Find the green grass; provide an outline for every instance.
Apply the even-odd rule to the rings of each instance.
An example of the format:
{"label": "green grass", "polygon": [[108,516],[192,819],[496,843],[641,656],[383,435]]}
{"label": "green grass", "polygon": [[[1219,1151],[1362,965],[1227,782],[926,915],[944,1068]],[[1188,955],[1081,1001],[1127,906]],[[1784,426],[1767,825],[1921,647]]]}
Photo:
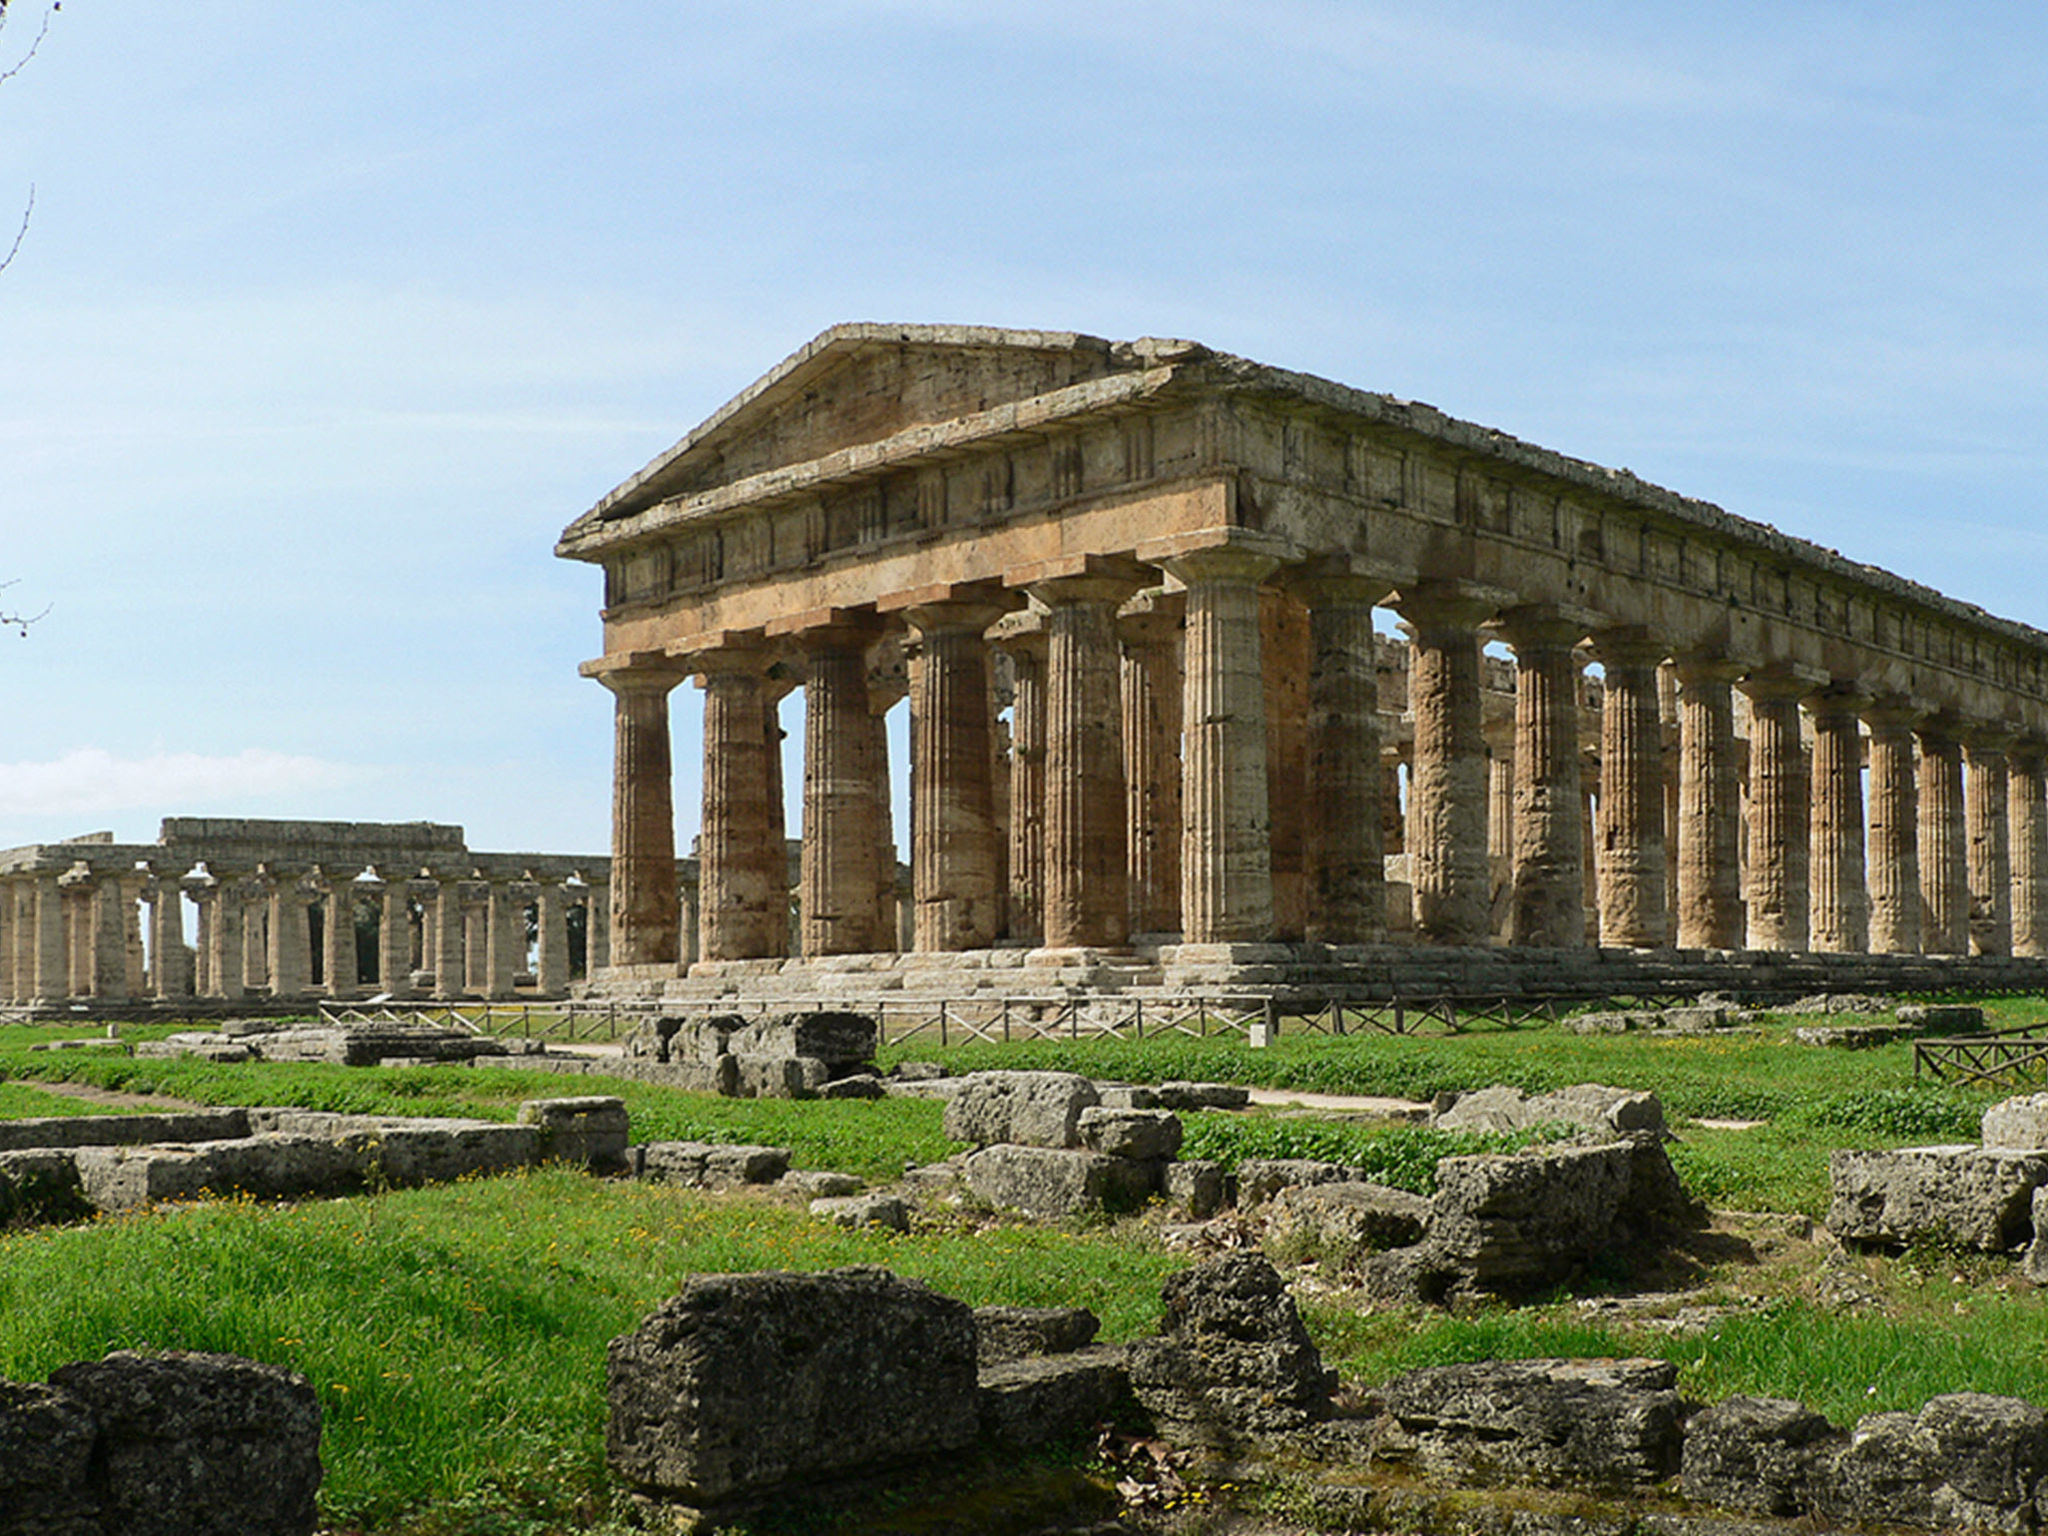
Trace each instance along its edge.
{"label": "green grass", "polygon": [[23,1084],[0,1081],[0,1120],[13,1120],[57,1116],[122,1114],[136,1111],[80,1100],[43,1091]]}

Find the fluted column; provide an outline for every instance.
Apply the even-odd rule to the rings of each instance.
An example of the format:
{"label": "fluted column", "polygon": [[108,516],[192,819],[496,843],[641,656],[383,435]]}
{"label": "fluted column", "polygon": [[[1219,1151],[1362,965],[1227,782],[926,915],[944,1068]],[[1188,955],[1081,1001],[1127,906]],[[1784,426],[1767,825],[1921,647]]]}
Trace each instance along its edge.
{"label": "fluted column", "polygon": [[248,994],[247,973],[247,907],[245,882],[241,876],[216,872],[212,943],[214,995],[227,1000],[241,999]]}
{"label": "fluted column", "polygon": [[1921,912],[1922,899],[1918,846],[1920,810],[1914,755],[1913,729],[1922,713],[1902,700],[1890,699],[1871,706],[1863,715],[1869,731],[1867,874],[1870,903],[1869,942],[1872,953],[1919,953],[1922,943]]}
{"label": "fluted column", "polygon": [[567,909],[561,884],[556,879],[544,878],[539,885],[536,901],[537,929],[536,984],[538,994],[545,999],[567,996],[570,974]]}
{"label": "fluted column", "polygon": [[911,668],[912,751],[911,842],[914,948],[920,952],[951,952],[990,947],[999,933],[1000,900],[992,773],[994,768],[988,646],[982,634],[1004,611],[993,603],[953,600],[912,607],[905,614],[919,641]]}
{"label": "fluted column", "polygon": [[1969,946],[1969,891],[1961,745],[1949,721],[1929,721],[1919,730],[1919,858],[1922,896],[1922,945],[1926,953],[1966,954]]}
{"label": "fluted column", "polygon": [[1584,628],[1546,609],[1516,609],[1503,617],[1500,632],[1517,654],[1514,828],[1514,866],[1510,894],[1508,937],[1512,945],[1579,948],[1585,937],[1583,845],[1584,812],[1577,724],[1578,672],[1572,650]]}
{"label": "fluted column", "polygon": [[1414,735],[1407,828],[1417,934],[1424,942],[1484,946],[1490,935],[1490,875],[1487,857],[1486,762],[1481,713],[1481,667],[1478,625],[1493,612],[1494,604],[1456,591],[1425,586],[1399,595],[1394,605],[1408,623],[1411,635],[1409,693]]}
{"label": "fluted column", "polygon": [[[431,919],[434,933],[434,997],[440,1001],[456,1001],[467,994],[467,955],[465,903],[460,876],[442,873],[435,877],[436,891]],[[605,904],[593,894],[590,916],[594,923]],[[590,969],[596,970],[596,962],[591,962]]]}
{"label": "fluted column", "polygon": [[2012,734],[1989,729],[1973,732],[1967,742],[1965,793],[1968,843],[1967,861],[1970,909],[1970,952],[1982,956],[2006,956],[2012,953],[2011,874],[2008,817],[2008,773],[2006,751],[2013,739]]}
{"label": "fluted column", "polygon": [[[486,1000],[508,1000],[516,994],[515,977],[525,953],[524,920],[524,901],[509,882],[498,877],[488,881],[485,914],[485,972],[487,977]],[[673,886],[673,869],[669,878]]]}
{"label": "fluted column", "polygon": [[[1026,628],[1020,626],[1001,640],[1012,661],[1015,691],[1012,714],[1010,805],[1008,931],[1013,940],[1042,943],[1045,741],[1045,665],[1048,642],[1042,627]],[[1035,614],[1023,622],[1040,624]]]}
{"label": "fluted column", "polygon": [[[889,789],[878,769],[876,741],[881,722],[870,712],[865,648],[876,632],[870,624],[848,624],[804,632],[800,637],[807,654],[805,766],[800,910],[803,954],[808,957],[872,952],[893,947],[877,930],[878,884],[881,877],[879,817]],[[706,893],[707,919],[713,903]]]}
{"label": "fluted column", "polygon": [[2044,793],[2048,793],[2048,745],[2036,740],[2020,741],[2008,755],[2008,793],[2011,876],[2012,953],[2030,958],[2048,955],[2048,807],[2044,807]]}
{"label": "fluted column", "polygon": [[1870,904],[1866,881],[1864,796],[1862,776],[1861,715],[1872,701],[1847,684],[1835,684],[1808,697],[1814,728],[1811,794],[1810,864],[1811,947],[1818,952],[1859,953],[1869,949]]}
{"label": "fluted column", "polygon": [[409,881],[402,875],[395,874],[384,884],[380,894],[379,925],[379,963],[380,989],[396,1000],[413,996],[411,980],[411,925]]}
{"label": "fluted column", "polygon": [[1180,932],[1181,866],[1184,822],[1181,747],[1185,687],[1182,664],[1183,594],[1142,593],[1118,616],[1117,627],[1122,646],[1121,694],[1126,775],[1127,838],[1132,930],[1160,936]]}
{"label": "fluted column", "polygon": [[1485,720],[1483,727],[1488,769],[1488,858],[1500,861],[1504,869],[1511,869],[1514,849],[1515,725],[1512,716]]}
{"label": "fluted column", "polygon": [[90,949],[89,971],[91,995],[101,1001],[126,1001],[130,996],[128,954],[129,919],[127,894],[119,875],[109,873],[98,875],[86,885],[84,899]]}
{"label": "fluted column", "polygon": [[38,999],[56,1001],[70,995],[65,930],[64,894],[55,872],[38,872],[35,878],[34,994]]}
{"label": "fluted column", "polygon": [[1391,590],[1385,583],[1347,574],[1302,579],[1294,588],[1308,609],[1310,634],[1308,776],[1304,825],[1308,904],[1306,935],[1312,941],[1336,945],[1375,945],[1385,940],[1386,903],[1381,829],[1381,742],[1373,609]]}
{"label": "fluted column", "polygon": [[[690,662],[700,673],[704,691],[702,807],[699,843],[700,954],[708,962],[770,957],[786,951],[788,891],[783,815],[773,791],[780,778],[771,765],[769,733],[780,729],[770,718],[766,677],[769,653],[760,646],[739,644],[696,654]],[[673,859],[664,872],[679,961],[681,914]]]}
{"label": "fluted column", "polygon": [[678,961],[672,769],[668,695],[685,674],[681,665],[665,657],[640,656],[629,663],[595,670],[594,676],[615,695],[615,723],[611,879],[614,958],[620,966],[673,965]]}
{"label": "fluted column", "polygon": [[185,945],[183,931],[182,891],[176,878],[168,875],[151,875],[147,888],[151,911],[151,989],[159,1000],[176,1000],[193,995],[190,957]]}
{"label": "fluted column", "polygon": [[[793,951],[792,886],[787,831],[788,808],[784,764],[785,733],[780,718],[780,702],[801,683],[796,668],[779,663],[771,666],[764,682],[763,698],[765,805],[762,858],[769,875],[767,899],[770,909],[767,931],[768,954],[787,957]],[[702,957],[703,892],[700,860],[698,884],[693,892],[681,892],[679,956],[686,966]]]}
{"label": "fluted column", "polygon": [[1687,949],[1736,949],[1742,945],[1744,932],[1740,860],[1740,798],[1731,686],[1741,668],[1719,658],[1681,658],[1678,665],[1680,754],[1677,945]]}
{"label": "fluted column", "polygon": [[1751,703],[1749,826],[1750,869],[1747,890],[1747,946],[1753,949],[1796,952],[1810,947],[1810,904],[1809,891],[1811,776],[1801,732],[1799,699],[1812,690],[1812,679],[1787,673],[1765,672],[1748,675],[1740,685]]}
{"label": "fluted column", "polygon": [[1182,718],[1184,738],[1181,921],[1184,941],[1190,945],[1263,942],[1272,938],[1274,923],[1267,760],[1267,725],[1260,626],[1259,582],[1277,567],[1277,559],[1261,552],[1224,547],[1179,556],[1165,566],[1186,588]]}
{"label": "fluted column", "polygon": [[1307,616],[1296,596],[1284,587],[1270,583],[1260,589],[1262,685],[1266,718],[1267,837],[1274,920],[1268,937],[1281,942],[1297,942],[1305,937],[1308,908],[1307,869],[1308,685],[1313,650]]}
{"label": "fluted column", "polygon": [[310,986],[310,934],[307,919],[307,904],[296,874],[274,874],[266,886],[269,910],[267,966],[272,999],[295,999],[303,997]]}
{"label": "fluted column", "polygon": [[608,881],[593,883],[586,907],[586,970],[591,973],[610,964],[610,943]]}
{"label": "fluted column", "polygon": [[346,870],[338,869],[326,874],[322,942],[322,967],[327,994],[332,999],[344,999],[357,995],[359,981],[354,918],[355,889],[352,876]]}
{"label": "fluted column", "polygon": [[1657,671],[1667,647],[1639,632],[1609,632],[1597,638],[1595,652],[1604,670],[1604,696],[1601,717],[1600,790],[1596,844],[1599,867],[1599,935],[1602,946],[1641,948],[1660,947],[1670,942],[1666,903],[1668,852],[1665,822],[1665,771]]}

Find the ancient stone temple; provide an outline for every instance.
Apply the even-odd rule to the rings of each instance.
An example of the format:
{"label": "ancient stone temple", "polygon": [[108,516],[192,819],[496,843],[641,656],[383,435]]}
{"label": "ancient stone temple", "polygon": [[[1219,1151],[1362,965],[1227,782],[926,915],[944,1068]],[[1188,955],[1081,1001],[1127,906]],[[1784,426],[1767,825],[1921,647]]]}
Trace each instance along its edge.
{"label": "ancient stone temple", "polygon": [[[2048,954],[2048,635],[1654,485],[1401,401],[1178,342],[985,329],[851,325],[826,331],[568,526],[556,553],[604,567],[604,654],[582,669],[615,695],[612,982],[655,992],[691,977],[1083,966],[1104,975],[1229,976],[1277,965],[1365,968],[1448,947],[1547,954],[1753,951],[2024,956]],[[670,693],[688,678],[704,690],[700,955],[690,964],[679,940],[669,734]],[[884,712],[908,693],[912,919],[898,955]],[[800,874],[785,875],[779,699],[803,689]]]}
{"label": "ancient stone temple", "polygon": [[[608,962],[607,858],[471,851],[458,825],[169,818],[153,844],[121,844],[102,834],[0,851],[0,1003],[54,1005],[85,999],[97,1004],[342,1000],[371,996],[453,1000],[566,996],[574,969],[602,969]],[[669,879],[680,890],[694,887],[695,867],[671,863]],[[374,959],[357,934],[375,929]],[[689,954],[693,935],[678,933],[679,952]]]}

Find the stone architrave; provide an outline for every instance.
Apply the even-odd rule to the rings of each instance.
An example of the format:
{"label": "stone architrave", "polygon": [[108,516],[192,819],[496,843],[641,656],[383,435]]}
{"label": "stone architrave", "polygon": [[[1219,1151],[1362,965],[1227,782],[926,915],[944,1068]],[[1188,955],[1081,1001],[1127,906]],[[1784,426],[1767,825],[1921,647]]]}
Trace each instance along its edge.
{"label": "stone architrave", "polygon": [[1814,726],[1810,845],[1811,947],[1818,952],[1859,953],[1869,949],[1870,904],[1866,879],[1861,717],[1872,701],[1848,684],[1837,683],[1808,696]]}
{"label": "stone architrave", "polygon": [[2015,737],[2009,732],[1982,730],[1972,733],[1966,744],[1965,806],[1966,810],[1970,953],[1985,956],[2006,956],[2012,953],[2010,845],[2008,819],[2008,774],[2007,751]]}
{"label": "stone architrave", "polygon": [[1308,770],[1305,863],[1308,903],[1306,935],[1311,941],[1335,945],[1371,945],[1384,941],[1386,912],[1381,809],[1381,744],[1373,608],[1391,592],[1386,583],[1347,574],[1309,576],[1294,586],[1308,610],[1310,635]]}
{"label": "stone architrave", "polygon": [[998,640],[1011,659],[1014,682],[1011,740],[1010,779],[1008,934],[1015,941],[1042,943],[1046,715],[1045,710],[1045,667],[1048,645],[1041,615],[1033,613],[1012,615]]}
{"label": "stone architrave", "polygon": [[[786,952],[788,936],[787,865],[779,791],[779,752],[769,753],[769,731],[779,736],[779,723],[772,720],[767,674],[771,653],[759,643],[734,641],[691,657],[704,686],[702,809],[699,854],[700,958],[710,962],[771,957]],[[673,865],[667,874],[672,892],[675,880]]]}
{"label": "stone architrave", "polygon": [[1130,878],[1132,932],[1160,936],[1180,932],[1181,868],[1184,827],[1181,746],[1185,688],[1182,647],[1184,595],[1157,589],[1135,596],[1118,615],[1117,630],[1122,646],[1121,693],[1126,770],[1127,842]]}
{"label": "stone architrave", "polygon": [[1584,808],[1578,738],[1578,671],[1572,650],[1585,630],[1581,623],[1548,609],[1516,609],[1503,616],[1499,628],[1517,656],[1514,847],[1508,930],[1511,943],[1524,946],[1577,947],[1585,942]]}
{"label": "stone architrave", "polygon": [[1747,946],[1752,949],[1797,952],[1810,948],[1809,891],[1811,775],[1801,731],[1799,700],[1812,691],[1815,679],[1789,672],[1764,671],[1748,674],[1740,685],[1750,701],[1749,879],[1747,887]]}
{"label": "stone architrave", "polygon": [[989,947],[998,936],[1001,904],[998,876],[999,854],[993,790],[992,708],[989,684],[989,648],[983,633],[1004,613],[1003,605],[964,594],[909,606],[904,613],[919,642],[911,668],[912,746],[911,845],[914,912],[914,948],[921,952],[950,952]]}
{"label": "stone architrave", "polygon": [[1181,905],[1182,937],[1190,945],[1266,942],[1274,927],[1266,725],[1258,584],[1279,565],[1267,551],[1225,546],[1180,554],[1164,566],[1186,589],[1182,716],[1184,738],[1182,810]]}
{"label": "stone architrave", "polygon": [[1680,756],[1677,840],[1678,885],[1677,940],[1680,949],[1739,949],[1745,936],[1740,874],[1740,788],[1731,688],[1741,666],[1720,657],[1681,657],[1678,663]]}
{"label": "stone architrave", "polygon": [[1921,948],[1921,885],[1918,848],[1920,808],[1914,757],[1913,730],[1923,713],[1901,699],[1886,699],[1864,711],[1869,734],[1867,877],[1870,902],[1869,947],[1874,953],[1918,953]]}
{"label": "stone architrave", "polygon": [[669,694],[687,673],[683,665],[660,653],[634,653],[589,671],[616,696],[611,875],[613,957],[620,966],[673,965],[678,961],[671,742],[669,722]]}
{"label": "stone architrave", "polygon": [[2008,814],[2010,839],[2012,951],[2016,956],[2037,957],[2048,955],[2048,805],[2044,805],[2044,795],[2048,795],[2048,744],[2029,739],[2018,743],[2008,755]]}
{"label": "stone architrave", "polygon": [[176,877],[158,874],[151,877],[148,887],[151,910],[151,934],[152,990],[158,999],[168,1001],[192,996],[191,955],[185,944],[183,931],[182,890]]}
{"label": "stone architrave", "polygon": [[1048,641],[1046,704],[1044,946],[1051,949],[1123,949],[1129,938],[1128,869],[1118,650],[1115,635],[1115,609],[1135,590],[1136,579],[1120,575],[1081,574],[1035,581],[1030,595],[1047,609]]}
{"label": "stone architrave", "polygon": [[1481,712],[1480,623],[1495,613],[1498,603],[1455,587],[1423,585],[1398,593],[1393,605],[1407,622],[1411,637],[1409,700],[1414,729],[1407,836],[1418,936],[1428,943],[1483,946],[1490,935],[1490,870],[1487,855],[1487,767]]}
{"label": "stone architrave", "polygon": [[1926,722],[1920,729],[1918,849],[1922,892],[1922,947],[1926,953],[1967,954],[1969,942],[1969,895],[1961,746],[1951,722],[1939,720]]}
{"label": "stone architrave", "polygon": [[1638,631],[1609,632],[1597,637],[1594,650],[1605,671],[1605,688],[1601,719],[1600,786],[1597,833],[1600,941],[1603,946],[1642,948],[1668,943],[1666,902],[1668,854],[1664,821],[1666,780],[1657,669],[1668,648]]}
{"label": "stone architrave", "polygon": [[[892,947],[878,930],[878,887],[882,877],[879,815],[886,804],[887,784],[877,759],[876,741],[882,724],[870,709],[866,649],[879,627],[872,616],[841,616],[840,621],[805,630],[797,636],[807,657],[805,762],[800,910],[802,951],[807,957],[868,953]],[[703,901],[708,911],[716,899],[707,891]]]}

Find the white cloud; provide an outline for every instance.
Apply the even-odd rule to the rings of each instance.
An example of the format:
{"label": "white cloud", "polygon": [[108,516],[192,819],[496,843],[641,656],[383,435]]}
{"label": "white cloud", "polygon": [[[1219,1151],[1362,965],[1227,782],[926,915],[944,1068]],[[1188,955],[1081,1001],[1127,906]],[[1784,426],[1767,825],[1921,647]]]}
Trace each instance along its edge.
{"label": "white cloud", "polygon": [[228,757],[167,751],[123,759],[101,748],[83,748],[44,762],[0,763],[0,816],[85,815],[170,805],[195,815],[255,799],[331,790],[358,777],[358,770],[316,758],[253,748]]}

